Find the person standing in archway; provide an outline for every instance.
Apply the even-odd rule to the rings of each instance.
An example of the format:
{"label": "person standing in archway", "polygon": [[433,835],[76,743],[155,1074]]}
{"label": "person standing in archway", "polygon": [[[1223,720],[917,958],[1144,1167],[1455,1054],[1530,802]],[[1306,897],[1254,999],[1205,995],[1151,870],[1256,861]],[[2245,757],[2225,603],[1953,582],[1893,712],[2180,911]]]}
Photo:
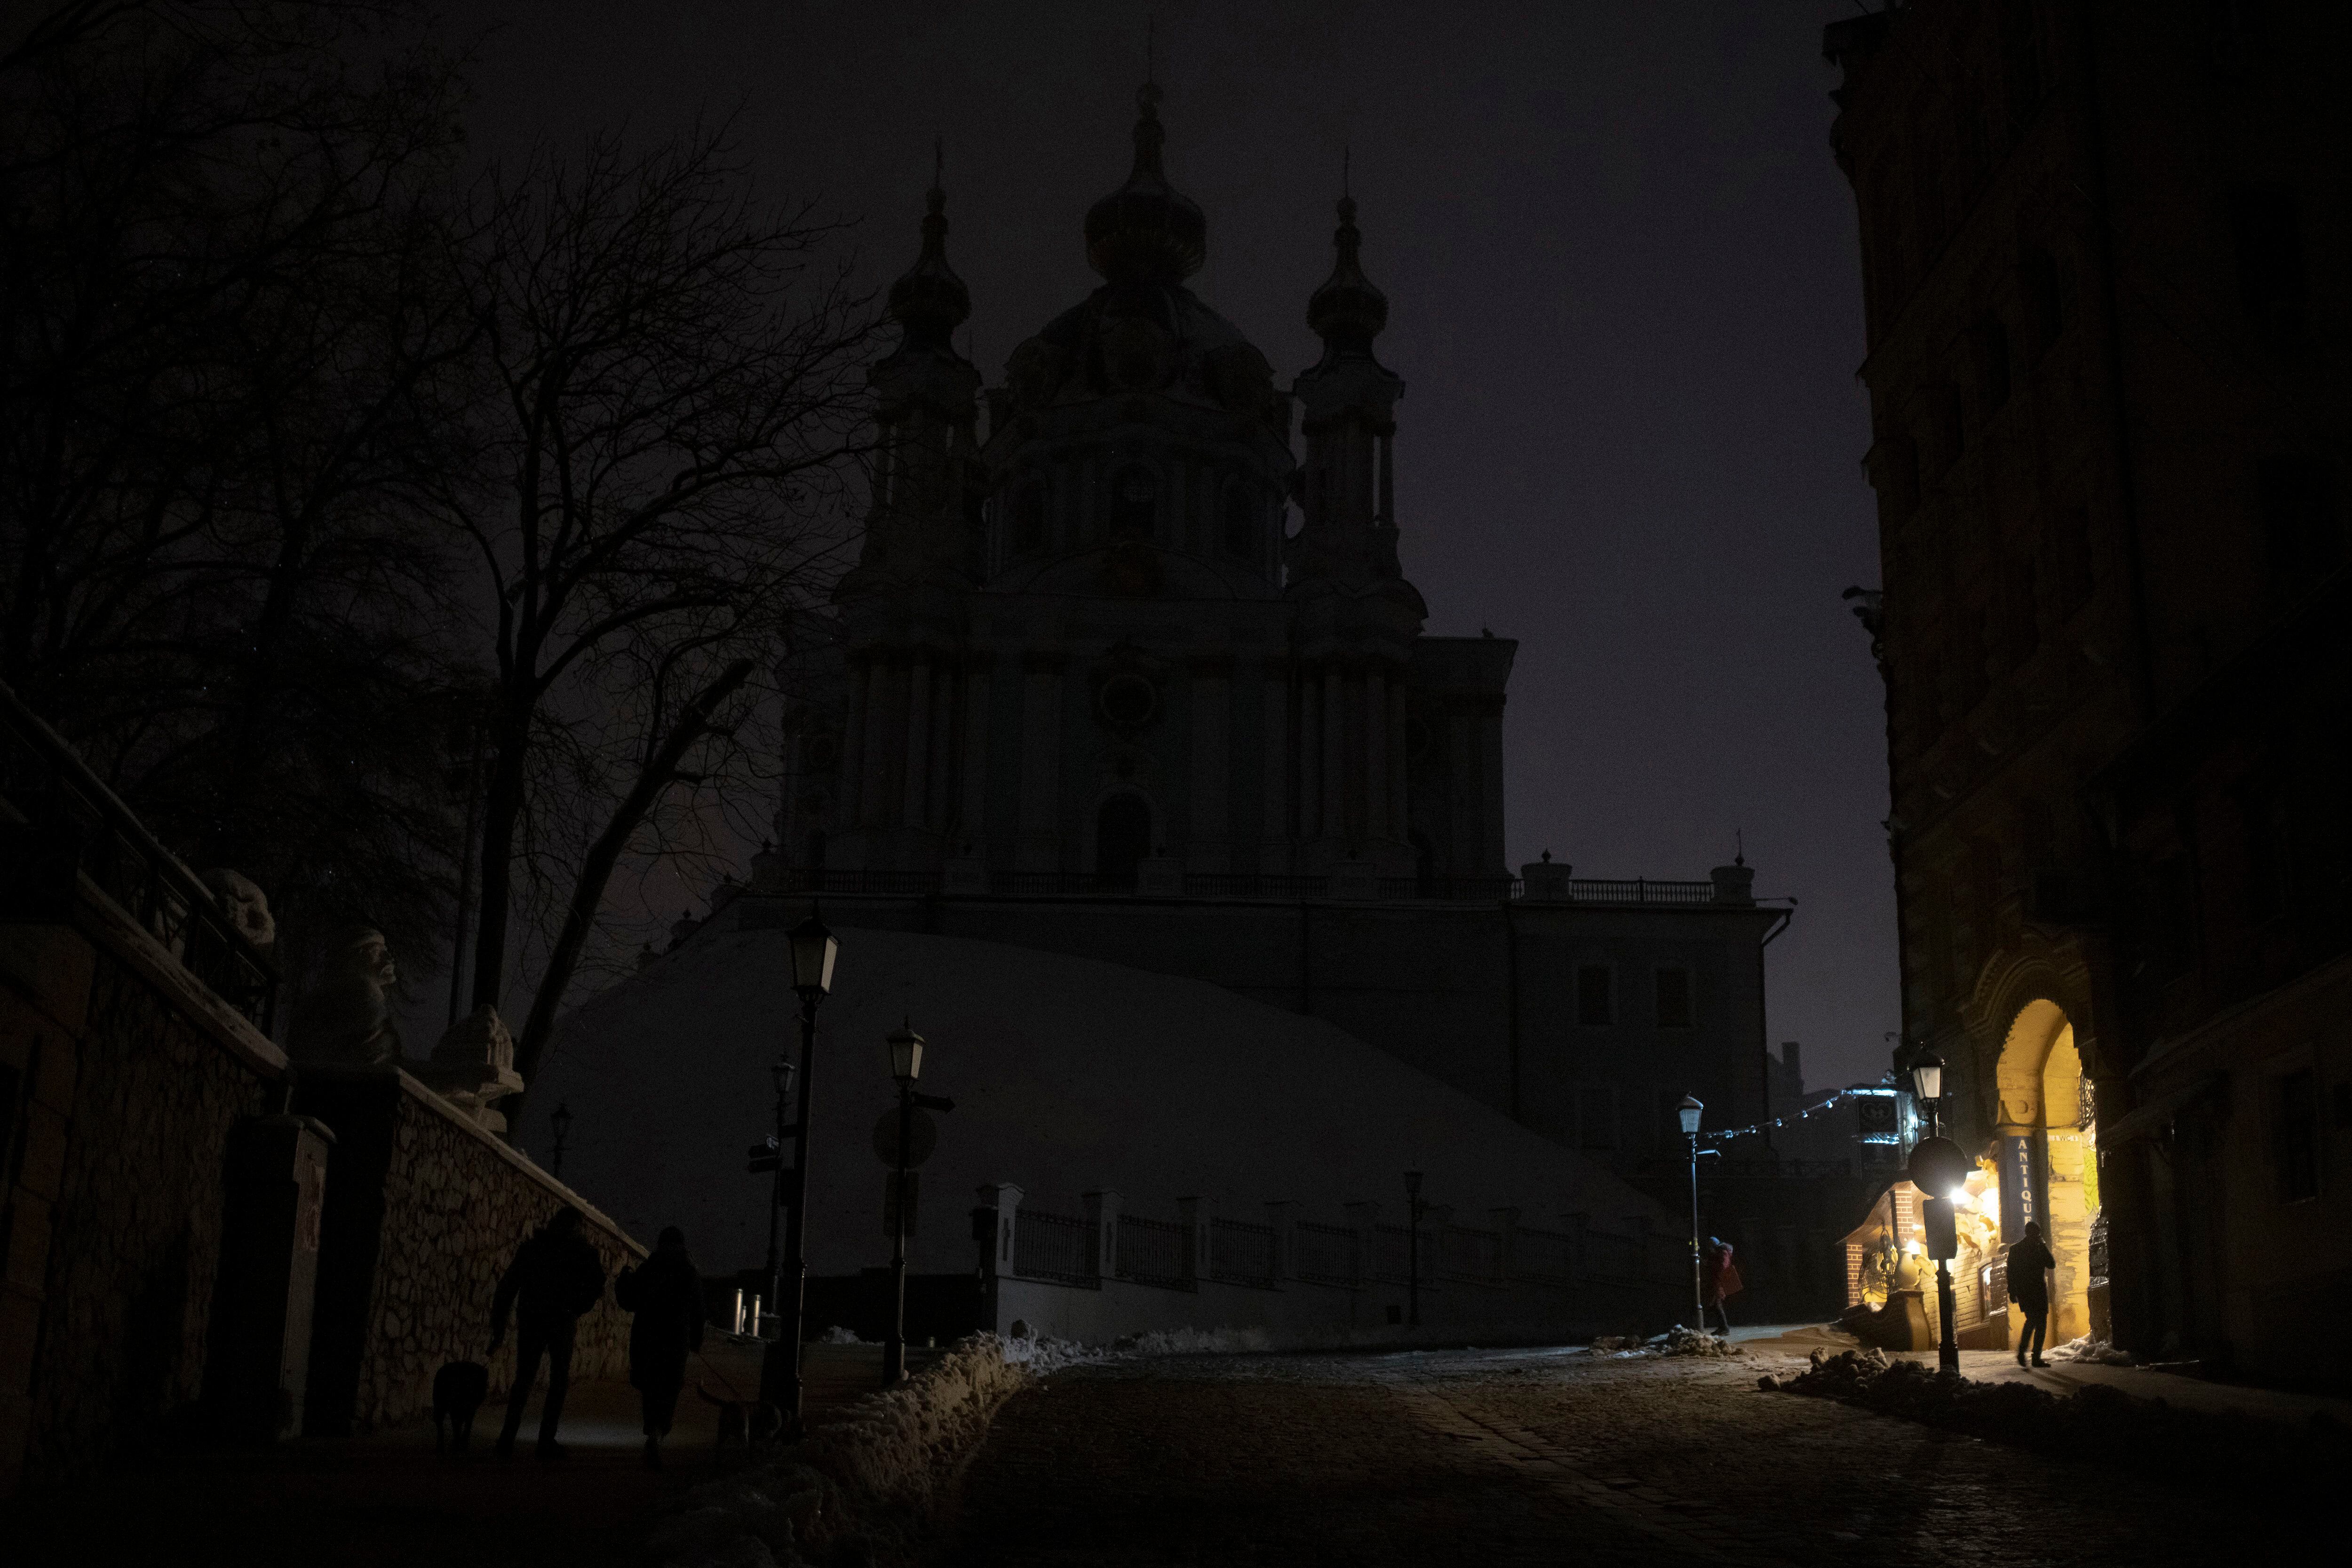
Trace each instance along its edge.
{"label": "person standing in archway", "polygon": [[2037,1367],[2048,1365],[2042,1356],[2050,1307],[2048,1272],[2055,1268],[2055,1258],[2044,1242],[2038,1222],[2029,1221],[2024,1224],[2021,1238],[2008,1249],[2006,1265],[2009,1297],[2020,1314],[2017,1361],[2021,1366],[2028,1364],[2030,1345],[2031,1364]]}

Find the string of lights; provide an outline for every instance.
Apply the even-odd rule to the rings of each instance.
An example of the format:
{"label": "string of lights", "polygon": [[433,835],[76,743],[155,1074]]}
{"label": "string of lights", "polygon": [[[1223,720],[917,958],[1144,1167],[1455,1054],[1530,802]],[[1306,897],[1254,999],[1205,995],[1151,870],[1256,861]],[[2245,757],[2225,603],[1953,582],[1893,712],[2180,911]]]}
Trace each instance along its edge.
{"label": "string of lights", "polygon": [[1756,1135],[1796,1122],[1830,1110],[1847,1099],[1864,1096],[1876,1097],[1895,1092],[1884,1088],[1870,1086],[1838,1090],[1819,1103],[1799,1111],[1766,1120],[1739,1128],[1710,1131],[1700,1135],[1703,1142],[1725,1142],[1745,1136]]}

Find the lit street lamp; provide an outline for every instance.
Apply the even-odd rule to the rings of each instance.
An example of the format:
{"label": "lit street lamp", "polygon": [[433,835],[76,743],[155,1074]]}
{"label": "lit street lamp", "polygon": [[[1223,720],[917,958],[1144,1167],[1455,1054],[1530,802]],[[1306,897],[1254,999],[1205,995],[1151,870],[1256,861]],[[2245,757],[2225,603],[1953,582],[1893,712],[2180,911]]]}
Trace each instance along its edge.
{"label": "lit street lamp", "polygon": [[1913,1148],[1907,1174],[1927,1195],[1923,1203],[1923,1221],[1927,1233],[1928,1252],[1936,1258],[1938,1290],[1938,1370],[1958,1371],[1955,1302],[1948,1261],[1957,1249],[1953,1196],[1965,1181],[1970,1164],[1963,1152],[1940,1135],[1938,1113],[1944,1063],[1931,1053],[1916,1059],[1912,1071],[1916,1094],[1928,1118],[1928,1135]]}
{"label": "lit street lamp", "polygon": [[1409,1240],[1408,1274],[1408,1327],[1416,1328],[1420,1325],[1418,1308],[1418,1236],[1423,1206],[1420,1195],[1423,1173],[1417,1171],[1407,1171],[1403,1177],[1408,1198]]}
{"label": "lit street lamp", "polygon": [[901,1029],[887,1036],[892,1071],[899,1089],[899,1118],[893,1194],[892,1269],[893,1318],[889,1334],[886,1340],[883,1381],[887,1387],[905,1376],[905,1289],[907,1223],[908,1209],[908,1160],[913,1136],[914,1086],[919,1077],[925,1047],[925,1039],[904,1022]]}
{"label": "lit street lamp", "polygon": [[1678,1121],[1688,1143],[1691,1203],[1691,1247],[1695,1315],[1693,1328],[1705,1332],[1705,1318],[1697,1173],[1698,1145],[1697,1137],[1704,1104],[1694,1096],[1686,1094],[1677,1105]]}
{"label": "lit street lamp", "polygon": [[[805,1215],[811,1122],[810,1112],[817,1007],[830,989],[839,945],[813,906],[811,915],[789,932],[793,985],[800,999],[800,1057],[793,1160],[786,1194],[785,1243],[772,1283],[779,1334],[763,1357],[761,1397],[782,1411],[787,1433],[795,1439],[802,1434],[803,1383],[801,1361],[805,1272]],[[789,1293],[783,1279],[788,1267],[791,1278]]]}

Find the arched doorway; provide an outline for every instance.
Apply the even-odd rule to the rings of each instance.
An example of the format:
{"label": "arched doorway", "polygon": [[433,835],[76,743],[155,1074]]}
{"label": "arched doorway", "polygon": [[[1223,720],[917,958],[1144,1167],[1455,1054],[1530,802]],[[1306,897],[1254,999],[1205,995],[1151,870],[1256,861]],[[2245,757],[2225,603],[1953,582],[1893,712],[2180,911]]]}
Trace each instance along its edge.
{"label": "arched doorway", "polygon": [[[2015,1242],[2026,1220],[2038,1220],[2058,1265],[2052,1297],[2051,1343],[2061,1343],[2094,1331],[2092,1238],[2101,1215],[2093,1101],[2071,1019],[2056,1003],[2039,998],[2020,1010],[2004,1042],[1996,1073],[2000,1099],[1994,1153],[1999,1171],[2001,1240]],[[2102,1333],[2105,1313],[2096,1313]]]}
{"label": "arched doorway", "polygon": [[1136,795],[1121,794],[1104,802],[1097,814],[1096,870],[1105,886],[1127,890],[1136,885],[1139,865],[1150,852],[1152,822],[1150,807]]}

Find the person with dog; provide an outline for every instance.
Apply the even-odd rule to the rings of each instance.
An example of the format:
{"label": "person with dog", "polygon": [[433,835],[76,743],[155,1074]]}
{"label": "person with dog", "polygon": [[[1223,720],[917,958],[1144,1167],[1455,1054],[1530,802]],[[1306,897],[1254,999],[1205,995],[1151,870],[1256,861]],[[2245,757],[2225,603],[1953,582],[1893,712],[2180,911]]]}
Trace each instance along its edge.
{"label": "person with dog", "polygon": [[542,1356],[549,1365],[549,1385],[541,1412],[536,1458],[545,1462],[568,1457],[556,1436],[568,1386],[578,1319],[595,1306],[604,1293],[605,1277],[601,1256],[582,1231],[583,1215],[566,1206],[524,1241],[499,1283],[493,1303],[490,1352],[495,1356],[504,1341],[511,1312],[519,1334],[516,1373],[497,1450],[500,1458],[510,1458]]}
{"label": "person with dog", "polygon": [[625,1268],[614,1284],[614,1301],[634,1314],[630,1340],[630,1381],[641,1393],[646,1466],[661,1468],[660,1442],[672,1429],[677,1405],[685,1385],[687,1357],[701,1349],[707,1315],[703,1284],[687,1251],[683,1232],[674,1225],[660,1231],[656,1250],[641,1268]]}
{"label": "person with dog", "polygon": [[2050,1304],[2047,1273],[2055,1268],[2055,1259],[2043,1238],[2039,1222],[2026,1221],[2020,1240],[2010,1247],[2005,1257],[2008,1294],[2019,1315],[2019,1335],[2016,1358],[2021,1366],[2028,1364],[2030,1346],[2031,1365],[2041,1368],[2048,1364],[2042,1356]]}

